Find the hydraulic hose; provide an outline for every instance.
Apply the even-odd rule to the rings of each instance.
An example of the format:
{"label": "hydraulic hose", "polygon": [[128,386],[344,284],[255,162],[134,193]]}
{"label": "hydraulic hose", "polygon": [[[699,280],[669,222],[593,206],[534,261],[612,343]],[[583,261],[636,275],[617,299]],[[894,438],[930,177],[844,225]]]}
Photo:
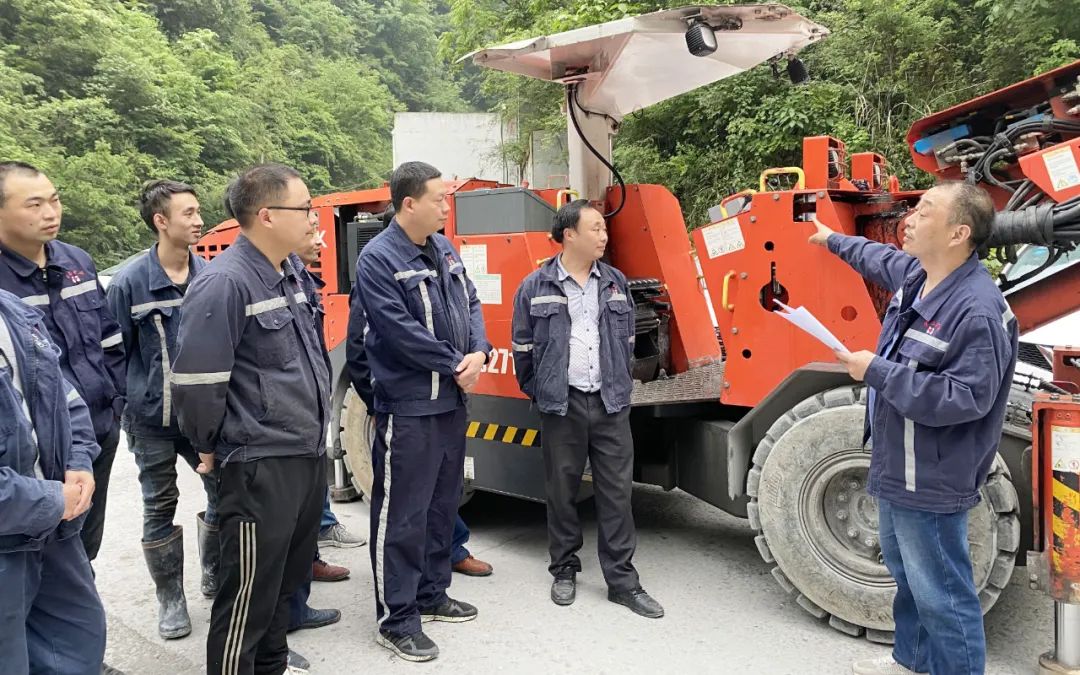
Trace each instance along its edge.
{"label": "hydraulic hose", "polygon": [[577,90],[578,84],[574,83],[567,88],[567,103],[572,123],[579,137],[588,150],[614,175],[621,189],[621,196],[619,204],[614,210],[602,216],[606,219],[611,218],[619,213],[625,205],[626,199],[626,187],[622,177],[614,165],[605,158],[589,141],[581,129],[575,111],[575,107],[580,109],[584,112],[589,113],[577,102]]}

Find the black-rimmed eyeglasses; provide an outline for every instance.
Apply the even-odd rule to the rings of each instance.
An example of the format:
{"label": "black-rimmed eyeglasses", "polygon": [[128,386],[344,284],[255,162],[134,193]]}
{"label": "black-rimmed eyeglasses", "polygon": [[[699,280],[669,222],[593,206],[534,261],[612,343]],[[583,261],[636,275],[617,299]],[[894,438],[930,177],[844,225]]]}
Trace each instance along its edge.
{"label": "black-rimmed eyeglasses", "polygon": [[315,207],[311,206],[267,206],[262,208],[280,210],[300,211],[305,212],[307,217],[310,218],[313,212],[315,212]]}

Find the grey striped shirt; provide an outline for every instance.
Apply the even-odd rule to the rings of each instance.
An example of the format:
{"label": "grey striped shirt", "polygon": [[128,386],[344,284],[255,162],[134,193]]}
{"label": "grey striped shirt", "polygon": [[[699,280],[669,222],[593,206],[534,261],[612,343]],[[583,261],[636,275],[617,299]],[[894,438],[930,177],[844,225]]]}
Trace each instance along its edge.
{"label": "grey striped shirt", "polygon": [[562,265],[560,253],[557,263],[557,273],[568,302],[568,309],[571,322],[571,331],[569,347],[568,385],[584,392],[595,392],[601,389],[601,375],[599,353],[600,344],[599,327],[599,269],[594,262],[584,289],[577,282]]}

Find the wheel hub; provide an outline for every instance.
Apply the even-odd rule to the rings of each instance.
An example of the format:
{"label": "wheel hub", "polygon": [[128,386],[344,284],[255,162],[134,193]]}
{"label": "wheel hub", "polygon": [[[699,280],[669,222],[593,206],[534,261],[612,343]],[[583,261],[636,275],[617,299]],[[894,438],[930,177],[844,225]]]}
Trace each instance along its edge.
{"label": "wheel hub", "polygon": [[799,518],[808,540],[820,557],[839,574],[865,584],[880,586],[892,585],[893,581],[883,563],[878,532],[878,511],[875,500],[865,491],[870,461],[869,455],[860,449],[850,449],[827,456],[811,469],[802,487],[799,503]]}
{"label": "wheel hub", "polygon": [[856,554],[879,563],[881,556],[878,534],[878,513],[876,504],[865,490],[866,468],[849,467],[837,472],[829,481],[825,488],[823,500],[824,517],[833,536]]}

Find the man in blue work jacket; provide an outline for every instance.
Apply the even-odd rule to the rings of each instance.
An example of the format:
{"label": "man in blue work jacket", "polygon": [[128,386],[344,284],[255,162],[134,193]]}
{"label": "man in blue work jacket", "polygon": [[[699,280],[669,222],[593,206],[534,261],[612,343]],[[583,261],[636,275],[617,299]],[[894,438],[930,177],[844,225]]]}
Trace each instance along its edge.
{"label": "man in blue work jacket", "polygon": [[[409,661],[429,661],[438,655],[438,647],[421,630],[421,621],[467,622],[477,615],[476,607],[449,598],[446,593],[451,581],[451,546],[454,521],[463,485],[466,418],[465,395],[474,388],[491,347],[486,340],[480,303],[457,252],[447,238],[439,233],[448,216],[447,190],[438,170],[423,162],[407,162],[394,170],[389,186],[396,215],[388,227],[365,246],[357,262],[355,311],[364,311],[368,324],[364,344],[373,379],[376,431],[373,452],[374,483],[371,504],[371,552],[376,591],[377,643]],[[350,330],[361,324],[350,320]]]}
{"label": "man in blue work jacket", "polygon": [[0,426],[5,431],[0,436],[0,608],[0,670],[6,673],[43,673],[70,675],[99,675],[105,648],[105,616],[84,548],[77,536],[95,492],[91,464],[99,451],[86,405],[74,387],[65,380],[58,363],[58,349],[51,341],[40,311],[21,303],[18,297],[0,289]]}
{"label": "man in blue work jacket", "polygon": [[619,270],[602,262],[608,239],[603,215],[582,198],[561,207],[554,218],[552,237],[564,250],[522,281],[514,300],[512,344],[516,375],[521,390],[535,402],[541,415],[545,477],[552,602],[564,606],[572,604],[576,596],[576,575],[582,568],[577,553],[584,542],[577,512],[577,497],[587,459],[591,464],[598,520],[598,554],[608,591],[608,599],[646,618],[661,618],[664,613],[662,606],[642,589],[632,560],[637,545],[631,505],[634,453],[630,422],[630,407],[633,384],[631,372],[635,338],[634,309],[626,278]]}
{"label": "man in blue work jacket", "polygon": [[873,449],[867,491],[878,499],[881,552],[898,587],[894,603],[895,645],[890,656],[855,663],[855,675],[925,672],[943,675],[980,674],[985,669],[985,639],[980,604],[974,583],[967,538],[967,512],[975,503],[996,458],[1015,364],[1018,325],[1000,291],[975,253],[990,237],[995,212],[989,195],[977,186],[949,182],[927,191],[906,221],[901,252],[894,247],[834,232],[818,221],[809,242],[825,246],[870,281],[895,293],[886,311],[876,352],[837,353],[853,378],[869,385],[867,420]]}
{"label": "man in blue work jacket", "polygon": [[287,257],[310,238],[316,216],[307,187],[294,168],[273,164],[254,167],[238,177],[229,190],[230,207],[240,223],[241,234],[197,276],[185,296],[179,334],[179,350],[173,369],[173,395],[180,428],[201,456],[198,472],[216,471],[221,555],[218,592],[214,601],[207,643],[207,669],[210,674],[278,674],[287,669],[289,598],[306,581],[317,547],[318,526],[326,487],[324,458],[329,399],[329,376],[314,322],[314,312]]}
{"label": "man in blue work jacket", "polygon": [[105,295],[98,281],[96,268],[89,255],[81,249],[56,240],[61,226],[62,208],[57,191],[48,177],[31,165],[17,162],[0,163],[0,288],[19,296],[25,303],[39,308],[44,314],[44,322],[53,340],[60,347],[60,366],[65,378],[74,386],[88,407],[100,453],[94,461],[93,469],[96,486],[92,506],[80,534],[90,562],[96,558],[102,539],[110,474],[119,438],[126,383],[124,349],[120,329],[107,307]]}
{"label": "man in blue work jacket", "polygon": [[[122,420],[138,469],[143,502],[143,551],[159,602],[158,631],[162,638],[171,639],[188,635],[191,631],[183,583],[184,552],[182,527],[173,523],[179,496],[176,465],[179,456],[194,470],[200,464],[196,451],[180,431],[172,404],[171,384],[172,362],[178,351],[177,339],[183,298],[187,288],[208,262],[189,251],[200,235],[203,226],[197,194],[191,185],[171,180],[154,180],[144,185],[140,198],[140,213],[148,228],[156,235],[157,242],[147,253],[125,267],[110,282],[107,292],[110,309],[120,325],[127,357],[127,390],[130,394]],[[218,541],[217,536],[216,491],[209,476],[202,476],[208,509],[198,517],[200,551],[202,559],[202,593],[212,599],[217,590]]]}
{"label": "man in blue work jacket", "polygon": [[[350,294],[346,349],[346,364],[349,377],[352,386],[370,414],[375,410],[374,391],[364,343],[367,323],[365,315],[357,295],[357,288],[354,286]],[[457,515],[454,522],[451,549],[452,571],[468,576],[481,577],[490,576],[493,572],[493,566],[485,561],[475,558],[465,546],[470,537],[470,530],[461,516]],[[383,226],[388,226],[395,214],[392,206],[382,213]]]}

